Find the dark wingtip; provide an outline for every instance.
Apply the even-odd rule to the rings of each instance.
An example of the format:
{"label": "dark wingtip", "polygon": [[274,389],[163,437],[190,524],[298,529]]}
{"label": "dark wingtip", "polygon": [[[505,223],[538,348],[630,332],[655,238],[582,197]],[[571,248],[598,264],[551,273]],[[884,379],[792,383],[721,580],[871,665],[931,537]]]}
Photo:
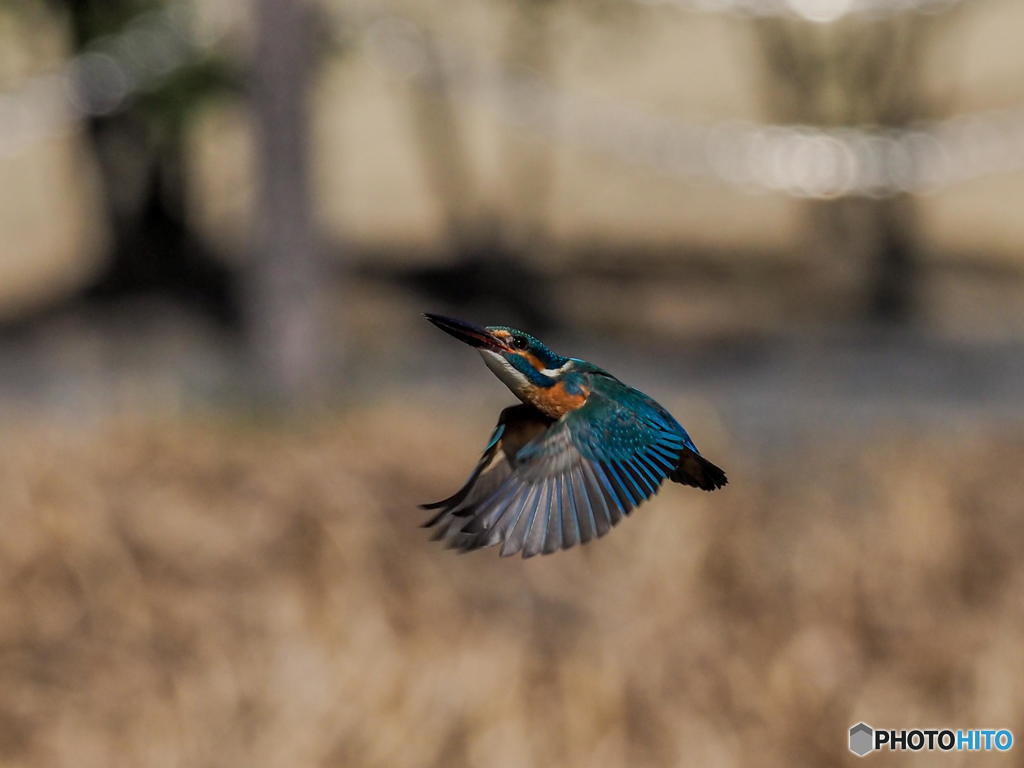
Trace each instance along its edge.
{"label": "dark wingtip", "polygon": [[[420,525],[421,528],[429,528],[434,526],[440,522],[447,512],[447,510],[442,510]],[[432,507],[428,507],[424,505],[420,505],[420,509],[436,509]]]}
{"label": "dark wingtip", "polygon": [[709,492],[720,489],[728,485],[728,478],[723,475],[721,479],[712,481],[710,485],[706,486],[700,486],[700,489]]}
{"label": "dark wingtip", "polygon": [[669,476],[672,481],[691,486],[709,492],[719,489],[728,484],[728,478],[724,470],[714,464],[699,454],[689,450],[684,450],[677,469]]}
{"label": "dark wingtip", "polygon": [[703,467],[705,476],[704,478],[706,482],[699,487],[703,490],[708,491],[718,490],[728,484],[728,478],[725,471],[705,459],[705,463]]}

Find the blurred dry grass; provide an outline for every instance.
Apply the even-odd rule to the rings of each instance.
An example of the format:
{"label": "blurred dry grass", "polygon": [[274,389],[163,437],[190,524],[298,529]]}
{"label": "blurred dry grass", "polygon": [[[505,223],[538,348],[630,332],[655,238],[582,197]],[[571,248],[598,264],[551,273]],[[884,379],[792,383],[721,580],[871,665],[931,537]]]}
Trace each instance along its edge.
{"label": "blurred dry grass", "polygon": [[501,560],[492,552],[458,558],[428,543],[412,505],[450,490],[467,468],[487,426],[392,406],[333,417],[310,429],[283,430],[221,422],[123,424],[85,432],[31,425],[7,430],[0,470],[4,532],[0,543],[0,766],[499,766],[832,765],[846,760],[846,728],[858,719],[891,727],[1009,727],[1024,735],[1023,570],[1021,564],[1024,440],[1016,433],[892,435],[879,442],[817,443],[802,451],[744,461],[736,449],[716,452],[735,480],[725,492],[706,496],[673,486],[598,545],[534,561]]}

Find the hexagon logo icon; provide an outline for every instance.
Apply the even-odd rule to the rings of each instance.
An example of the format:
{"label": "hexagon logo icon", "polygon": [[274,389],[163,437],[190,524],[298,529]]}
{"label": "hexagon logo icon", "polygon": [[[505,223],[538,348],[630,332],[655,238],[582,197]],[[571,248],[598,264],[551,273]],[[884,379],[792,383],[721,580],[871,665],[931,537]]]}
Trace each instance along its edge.
{"label": "hexagon logo icon", "polygon": [[863,757],[873,751],[873,728],[864,722],[860,722],[850,727],[849,732],[849,750],[859,757]]}

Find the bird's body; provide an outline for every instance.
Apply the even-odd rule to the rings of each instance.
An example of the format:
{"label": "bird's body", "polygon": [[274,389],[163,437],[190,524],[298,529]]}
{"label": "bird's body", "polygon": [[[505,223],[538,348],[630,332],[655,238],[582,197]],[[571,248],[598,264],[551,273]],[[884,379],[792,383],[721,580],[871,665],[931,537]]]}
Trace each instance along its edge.
{"label": "bird's body", "polygon": [[425,526],[436,526],[435,537],[464,552],[501,543],[502,556],[522,553],[524,557],[566,549],[604,535],[634,508],[655,494],[666,479],[711,491],[726,484],[725,472],[702,457],[685,429],[657,402],[588,361],[558,355],[530,335],[501,325],[482,328],[434,315],[426,315],[431,322],[462,341],[477,347],[488,366],[523,403],[505,409],[473,473],[457,494],[423,508],[440,510]]}

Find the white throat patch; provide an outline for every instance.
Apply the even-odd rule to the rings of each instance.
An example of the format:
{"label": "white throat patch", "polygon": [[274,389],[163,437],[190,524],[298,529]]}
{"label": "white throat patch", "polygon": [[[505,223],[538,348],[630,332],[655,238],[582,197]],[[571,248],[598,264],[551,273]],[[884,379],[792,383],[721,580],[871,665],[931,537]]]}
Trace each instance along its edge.
{"label": "white throat patch", "polygon": [[512,365],[501,355],[490,350],[480,349],[479,351],[485,363],[504,384],[514,393],[518,395],[524,392],[530,387],[530,383],[526,376]]}

